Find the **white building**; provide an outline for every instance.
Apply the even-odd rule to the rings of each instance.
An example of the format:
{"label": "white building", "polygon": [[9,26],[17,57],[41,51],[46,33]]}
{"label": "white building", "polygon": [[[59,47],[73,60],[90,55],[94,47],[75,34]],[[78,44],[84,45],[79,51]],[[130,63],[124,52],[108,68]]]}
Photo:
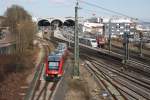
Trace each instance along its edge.
{"label": "white building", "polygon": [[84,22],[83,25],[83,32],[88,32],[94,34],[94,33],[98,33],[103,34],[103,32],[104,24],[94,21],[88,20]]}

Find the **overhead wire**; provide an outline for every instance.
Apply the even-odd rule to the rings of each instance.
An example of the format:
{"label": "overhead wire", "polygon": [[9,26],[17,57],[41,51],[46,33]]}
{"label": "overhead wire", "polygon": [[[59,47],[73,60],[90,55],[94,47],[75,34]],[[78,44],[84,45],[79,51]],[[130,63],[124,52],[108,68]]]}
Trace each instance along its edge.
{"label": "overhead wire", "polygon": [[89,6],[95,7],[106,11],[112,13],[123,16],[131,18],[134,18],[132,17],[131,17],[122,13],[116,11],[106,8],[100,6],[96,4],[87,2],[88,1],[79,0],[80,2],[85,4]]}
{"label": "overhead wire", "polygon": [[117,11],[106,8],[105,8],[94,3],[91,3],[84,0],[79,0],[80,4],[82,3],[92,7],[95,7],[103,10],[108,12],[113,13],[117,15],[123,16],[129,18],[140,21],[141,22],[146,22],[136,17],[132,17],[122,13],[118,12]]}
{"label": "overhead wire", "polygon": [[[109,15],[111,14],[106,12],[101,11],[97,11],[85,8],[82,8],[82,10],[89,12],[95,13],[97,15],[98,12],[98,15],[104,13],[102,14]],[[116,15],[118,14],[115,14],[112,16]]]}

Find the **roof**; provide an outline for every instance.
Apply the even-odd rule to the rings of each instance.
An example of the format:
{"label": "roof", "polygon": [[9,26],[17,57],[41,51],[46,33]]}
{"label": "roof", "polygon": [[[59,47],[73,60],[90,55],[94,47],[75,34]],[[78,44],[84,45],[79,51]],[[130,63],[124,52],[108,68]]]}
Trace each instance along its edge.
{"label": "roof", "polygon": [[98,23],[96,23],[84,22],[84,26],[89,27],[100,27],[104,26],[104,24]]}
{"label": "roof", "polygon": [[130,19],[113,19],[112,18],[111,23],[132,23]]}
{"label": "roof", "polygon": [[117,17],[113,16],[115,17],[100,17],[103,19],[103,23],[109,23],[109,21],[112,23],[133,23],[134,20],[130,18],[124,17],[119,17],[115,16]]}

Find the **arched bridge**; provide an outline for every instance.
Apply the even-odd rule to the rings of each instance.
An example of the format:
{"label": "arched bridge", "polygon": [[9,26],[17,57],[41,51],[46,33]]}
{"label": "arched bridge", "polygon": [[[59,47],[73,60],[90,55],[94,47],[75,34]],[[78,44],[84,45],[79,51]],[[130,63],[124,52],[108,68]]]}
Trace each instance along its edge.
{"label": "arched bridge", "polygon": [[72,17],[59,17],[57,18],[39,18],[38,21],[38,26],[56,26],[60,27],[65,26],[74,26],[75,24],[74,18]]}
{"label": "arched bridge", "polygon": [[[38,18],[37,22],[38,21],[37,23],[39,27],[42,26],[50,26],[54,28],[57,27],[63,27],[64,26],[71,27],[75,26],[75,18],[73,17],[56,17],[58,18],[54,17],[50,17],[52,18]],[[80,17],[79,20],[83,18],[81,17]]]}

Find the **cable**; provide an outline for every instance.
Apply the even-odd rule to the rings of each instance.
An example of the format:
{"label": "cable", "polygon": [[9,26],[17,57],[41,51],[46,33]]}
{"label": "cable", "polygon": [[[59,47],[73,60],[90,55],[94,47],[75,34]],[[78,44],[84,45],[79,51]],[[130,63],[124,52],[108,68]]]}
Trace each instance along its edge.
{"label": "cable", "polygon": [[[97,13],[100,14],[98,13],[103,13],[109,15],[111,15],[109,13],[97,11],[87,9],[83,8],[82,8],[84,11]],[[115,13],[115,15],[116,15],[116,14]]]}
{"label": "cable", "polygon": [[99,8],[112,13],[118,14],[123,16],[130,17],[126,15],[112,10],[99,6],[95,4],[89,3],[85,1],[81,1],[81,0],[79,1],[90,6]]}
{"label": "cable", "polygon": [[111,10],[100,6],[95,4],[91,3],[85,1],[79,0],[80,2],[90,6],[99,8],[108,12],[112,13],[123,16],[128,17],[134,19],[136,18],[134,18],[129,16],[122,13]]}
{"label": "cable", "polygon": [[[88,1],[82,0],[78,0],[79,4],[79,7],[81,3],[85,4],[89,6],[98,8],[108,12],[113,13],[113,14],[122,16],[130,18],[133,20],[138,20],[140,22],[146,22],[138,18],[129,16],[125,14],[119,12],[106,8],[102,7],[98,5],[96,5],[100,3],[96,2],[97,4],[86,2]],[[71,1],[77,2],[77,0],[73,0]],[[95,12],[97,12],[96,10]]]}

